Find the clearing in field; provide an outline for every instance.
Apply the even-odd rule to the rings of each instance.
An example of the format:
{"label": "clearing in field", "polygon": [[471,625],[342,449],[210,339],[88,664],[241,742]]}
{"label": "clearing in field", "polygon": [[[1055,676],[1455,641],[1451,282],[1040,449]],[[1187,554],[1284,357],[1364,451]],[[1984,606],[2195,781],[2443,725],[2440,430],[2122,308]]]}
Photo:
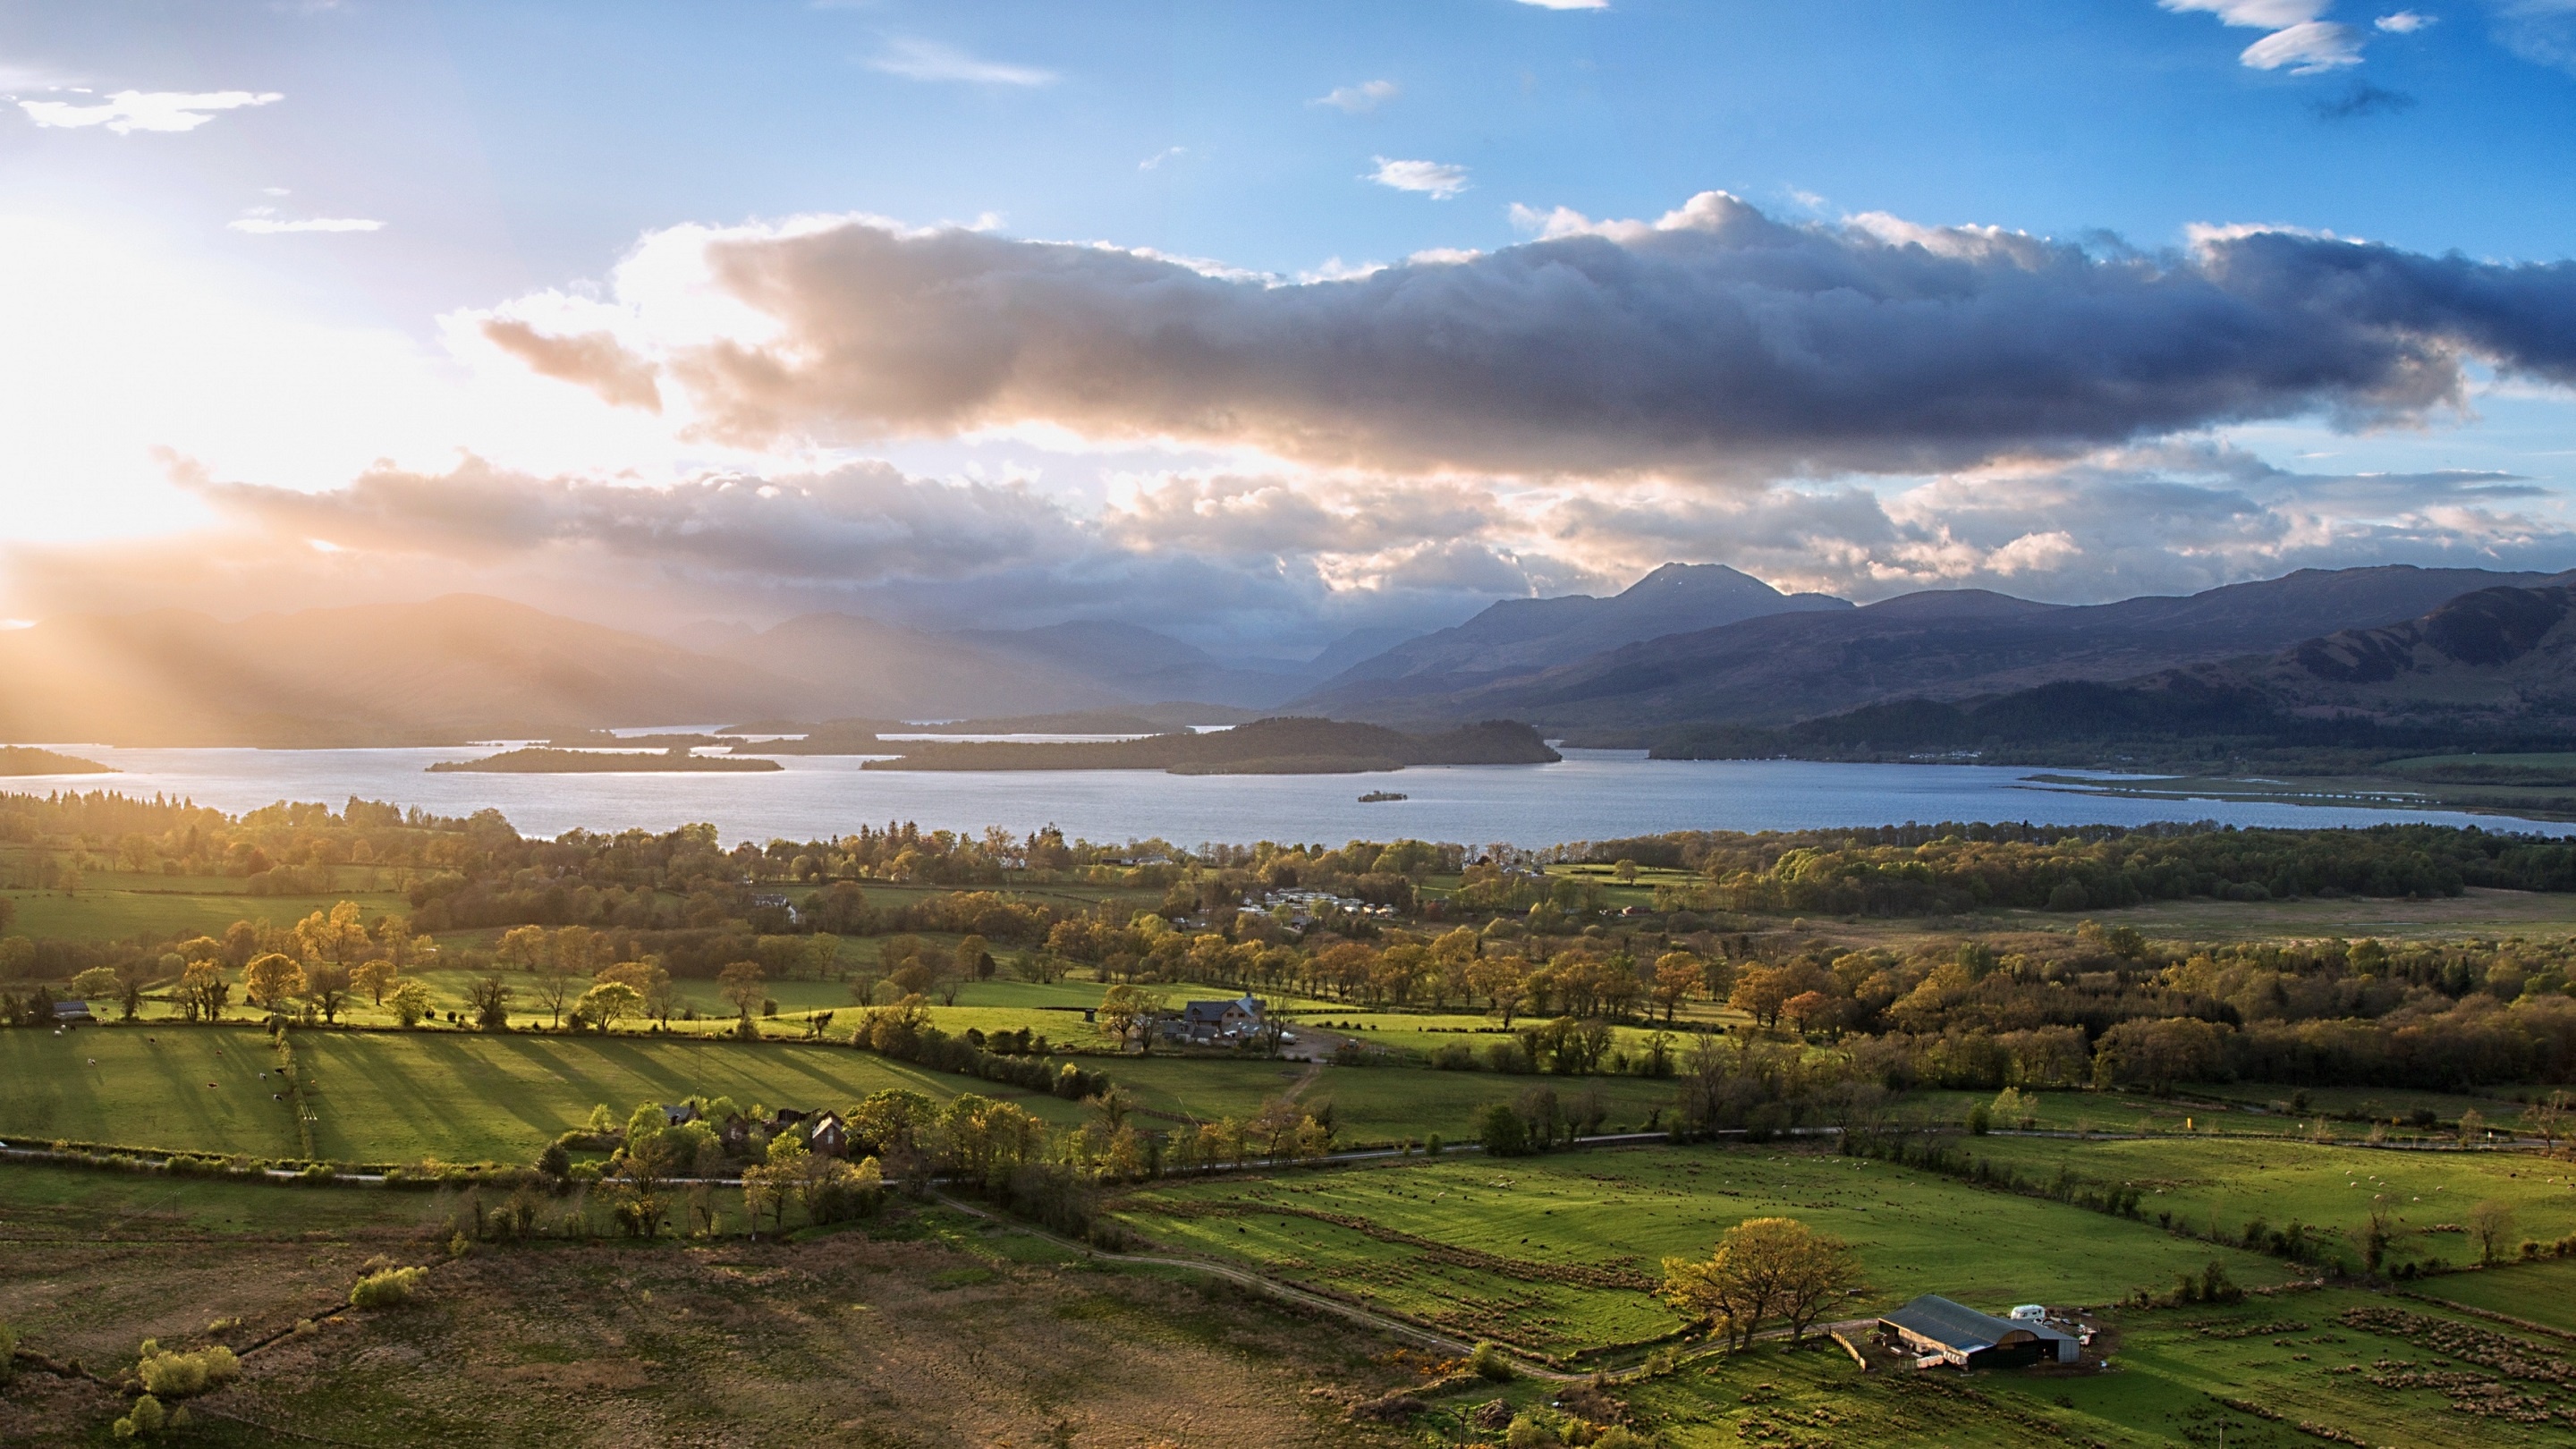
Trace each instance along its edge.
{"label": "clearing in field", "polygon": [[1851,1305],[1855,1316],[1930,1291],[1998,1309],[2019,1302],[2106,1303],[2141,1287],[2159,1288],[2217,1258],[2240,1285],[2281,1282],[2285,1269],[2268,1258],[2187,1240],[2140,1223],[1978,1188],[1870,1159],[1775,1148],[1680,1147],[1624,1149],[1506,1160],[1456,1158],[1358,1170],[1290,1173],[1151,1186],[1115,1199],[1117,1216],[1143,1236],[1172,1248],[1257,1265],[1282,1277],[1359,1299],[1467,1338],[1493,1338],[1556,1357],[1668,1337],[1683,1326],[1654,1296],[1664,1255],[1704,1257],[1724,1230],[1749,1217],[1787,1215],[1858,1247],[1874,1290]]}

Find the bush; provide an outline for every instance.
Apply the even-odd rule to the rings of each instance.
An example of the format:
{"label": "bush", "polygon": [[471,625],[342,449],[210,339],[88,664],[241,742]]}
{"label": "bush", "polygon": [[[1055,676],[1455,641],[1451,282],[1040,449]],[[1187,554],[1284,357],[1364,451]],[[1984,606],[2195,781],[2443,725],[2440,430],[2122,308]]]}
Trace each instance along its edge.
{"label": "bush", "polygon": [[111,1428],[117,1440],[148,1439],[160,1433],[169,1422],[161,1401],[149,1392],[136,1399],[127,1415],[116,1420]]}
{"label": "bush", "polygon": [[369,1309],[397,1307],[407,1303],[428,1274],[424,1267],[391,1267],[368,1273],[359,1279],[353,1288],[350,1301],[356,1307]]}
{"label": "bush", "polygon": [[232,1380],[239,1372],[238,1360],[231,1349],[219,1345],[195,1352],[162,1351],[155,1340],[146,1339],[140,1347],[136,1372],[148,1395],[164,1399],[186,1398]]}
{"label": "bush", "polygon": [[1988,1105],[1980,1103],[1971,1107],[1966,1118],[1966,1127],[1974,1135],[1986,1135],[1991,1129],[1991,1113]]}
{"label": "bush", "polygon": [[1430,1065],[1436,1069],[1454,1071],[1471,1071],[1477,1069],[1478,1064],[1476,1054],[1472,1046],[1462,1043],[1442,1045],[1430,1054]]}
{"label": "bush", "polygon": [[1479,1139],[1488,1155],[1510,1156],[1525,1155],[1531,1151],[1528,1130],[1518,1113],[1508,1104],[1496,1103],[1483,1110],[1478,1119]]}
{"label": "bush", "polygon": [[1469,1369],[1481,1377],[1496,1382],[1507,1381],[1517,1376],[1516,1372],[1499,1345],[1489,1341],[1482,1341],[1475,1345],[1467,1361]]}
{"label": "bush", "polygon": [[1508,1449],[1554,1449],[1566,1441],[1527,1414],[1515,1418],[1507,1429],[1504,1442]]}

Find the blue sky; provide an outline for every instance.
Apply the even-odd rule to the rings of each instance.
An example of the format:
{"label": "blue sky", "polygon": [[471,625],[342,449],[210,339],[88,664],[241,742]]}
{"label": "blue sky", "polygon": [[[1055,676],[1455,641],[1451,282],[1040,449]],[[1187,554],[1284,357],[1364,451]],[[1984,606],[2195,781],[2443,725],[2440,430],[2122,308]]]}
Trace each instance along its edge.
{"label": "blue sky", "polygon": [[[1864,216],[2184,256],[2199,226],[2270,225],[2494,264],[2566,259],[2576,227],[2576,2],[2496,0],[2404,5],[2296,0],[1730,4],[1627,0],[1567,10],[1506,0],[1357,4],[344,4],[0,4],[0,246],[18,253],[14,329],[75,360],[51,369],[23,359],[0,613],[29,617],[137,593],[102,557],[164,546],[254,567],[282,524],[244,499],[346,495],[381,458],[414,501],[596,483],[651,492],[714,474],[775,480],[859,535],[1004,515],[1020,553],[927,573],[885,561],[764,576],[748,543],[721,568],[588,536],[577,526],[461,559],[411,547],[382,515],[367,538],[309,536],[287,603],[413,594],[465,563],[474,585],[571,608],[643,569],[672,611],[763,618],[804,607],[984,612],[967,623],[1169,615],[1175,598],[1224,598],[1199,635],[1302,648],[1354,623],[1439,623],[1498,593],[1615,587],[1664,556],[1734,562],[1776,582],[1866,596],[1970,583],[2046,597],[2197,586],[2303,564],[2408,559],[2576,567],[2561,497],[2576,439],[2562,383],[2472,356],[2470,404],[2383,410],[2357,431],[2327,401],[2039,445],[2018,436],[1918,467],[1842,453],[1551,463],[1284,452],[1274,437],[1178,436],[1054,403],[964,423],[879,418],[873,432],[711,433],[647,280],[617,278],[621,261],[676,252],[675,228],[756,229],[811,215],[973,226],[996,238],[1106,243],[1296,283],[1438,250],[1494,254],[1538,239],[1546,214],[1651,220],[1720,190],[1782,223],[1842,234]],[[673,404],[660,417],[613,405],[477,341],[493,316],[622,337]],[[2356,475],[2513,474],[2511,480],[2360,489]],[[808,483],[884,461],[901,483]],[[151,119],[175,97],[219,98],[175,121]],[[2042,498],[2050,527],[1998,533]],[[1356,524],[1418,512],[1422,536]],[[512,484],[461,479],[462,453]],[[201,601],[228,574],[189,575]]]}

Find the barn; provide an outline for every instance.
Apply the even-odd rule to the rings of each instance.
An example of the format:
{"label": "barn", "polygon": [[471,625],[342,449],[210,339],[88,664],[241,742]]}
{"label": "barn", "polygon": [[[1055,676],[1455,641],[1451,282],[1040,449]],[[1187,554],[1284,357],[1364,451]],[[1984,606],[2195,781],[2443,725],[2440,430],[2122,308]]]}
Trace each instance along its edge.
{"label": "barn", "polygon": [[1993,1317],[1938,1295],[1924,1294],[1879,1319],[1880,1333],[1891,1345],[1913,1353],[1917,1368],[1947,1365],[1964,1368],[2020,1367],[2038,1363],[2076,1362],[2081,1348],[2078,1338],[2048,1326],[2043,1317],[2018,1310],[2011,1319]]}

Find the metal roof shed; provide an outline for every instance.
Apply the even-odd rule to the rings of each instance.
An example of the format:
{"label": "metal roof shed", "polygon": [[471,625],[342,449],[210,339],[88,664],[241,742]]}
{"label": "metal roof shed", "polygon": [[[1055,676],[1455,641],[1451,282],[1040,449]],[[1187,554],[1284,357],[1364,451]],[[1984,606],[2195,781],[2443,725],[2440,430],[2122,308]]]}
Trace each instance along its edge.
{"label": "metal roof shed", "polygon": [[1944,1363],[1963,1368],[2016,1367],[2035,1363],[2075,1361],[2081,1349],[2077,1339],[2036,1321],[1999,1319],[1937,1295],[1926,1294],[1881,1317],[1881,1331],[1915,1353],[1918,1368]]}

